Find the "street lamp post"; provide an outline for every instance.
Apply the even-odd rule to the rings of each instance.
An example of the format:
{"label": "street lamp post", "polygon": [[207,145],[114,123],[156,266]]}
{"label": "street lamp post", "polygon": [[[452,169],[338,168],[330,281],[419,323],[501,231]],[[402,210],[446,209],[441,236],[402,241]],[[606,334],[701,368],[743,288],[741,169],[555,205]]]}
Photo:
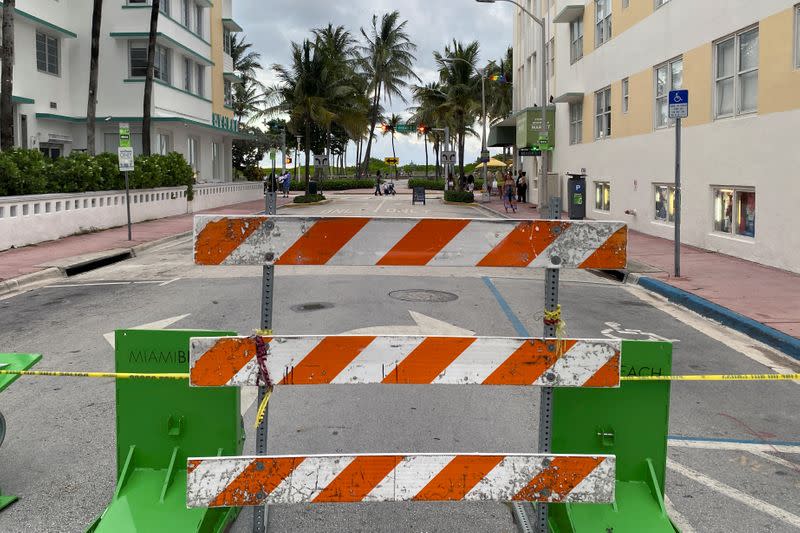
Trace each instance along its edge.
{"label": "street lamp post", "polygon": [[[505,1],[513,4],[530,17],[541,29],[541,48],[540,52],[541,62],[541,117],[542,121],[540,135],[548,136],[549,130],[547,124],[546,104],[547,102],[547,80],[545,51],[546,47],[545,24],[543,19],[537,17],[515,0],[475,0],[480,3],[494,3],[497,1]],[[546,150],[541,150],[541,166],[539,191],[546,184],[547,176],[547,163],[548,155]],[[551,206],[550,198],[544,198],[544,205]],[[550,214],[550,218],[557,218],[558,213],[553,213],[549,208]],[[540,197],[538,205],[542,206],[542,200]]]}

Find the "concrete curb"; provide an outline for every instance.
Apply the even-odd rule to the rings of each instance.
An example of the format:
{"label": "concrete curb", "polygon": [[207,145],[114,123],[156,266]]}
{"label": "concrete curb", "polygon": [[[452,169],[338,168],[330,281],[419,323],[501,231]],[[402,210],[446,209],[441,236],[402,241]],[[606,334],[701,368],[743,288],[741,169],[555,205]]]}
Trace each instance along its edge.
{"label": "concrete curb", "polygon": [[19,276],[0,282],[0,297],[11,293],[20,292],[32,285],[45,281],[64,278],[65,274],[62,270],[57,267],[49,267],[39,271]]}
{"label": "concrete curb", "polygon": [[278,208],[293,208],[309,206],[322,205],[327,204],[332,202],[334,200],[331,198],[326,198],[325,200],[317,202],[303,203],[294,203],[284,204]]}
{"label": "concrete curb", "polygon": [[663,296],[672,302],[677,303],[705,317],[710,318],[724,325],[747,335],[785,353],[794,358],[800,360],[800,339],[796,338],[757,321],[683,290],[653,278],[629,274],[627,279],[628,283],[637,284],[642,287]]}
{"label": "concrete curb", "polygon": [[188,237],[193,236],[193,230],[172,235],[155,240],[147,242],[134,246],[130,249],[132,256],[136,257],[145,252],[155,247]]}

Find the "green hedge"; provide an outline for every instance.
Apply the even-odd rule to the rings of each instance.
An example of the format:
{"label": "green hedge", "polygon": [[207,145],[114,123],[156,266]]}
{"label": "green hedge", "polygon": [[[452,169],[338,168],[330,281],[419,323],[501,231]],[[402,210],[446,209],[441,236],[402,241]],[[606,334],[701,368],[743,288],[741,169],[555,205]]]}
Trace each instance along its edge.
{"label": "green hedge", "polygon": [[[317,181],[318,190],[331,191],[338,190],[361,189],[372,189],[376,186],[373,179],[338,178],[337,178],[335,179],[326,179]],[[296,191],[305,191],[305,181],[298,182],[293,180],[291,184],[291,190]]]}
{"label": "green hedge", "polygon": [[[444,190],[444,181],[438,180],[419,178],[412,178],[408,180],[408,187],[413,189],[414,187],[423,186],[427,190]],[[474,183],[476,191],[482,189],[483,185],[483,180],[479,178],[475,178]]]}
{"label": "green hedge", "polygon": [[308,195],[296,196],[292,202],[299,204],[320,202],[327,198],[322,194],[316,194],[314,195]]}
{"label": "green hedge", "polygon": [[[103,153],[93,157],[81,152],[73,152],[69,156],[51,160],[37,150],[13,149],[0,154],[0,196],[10,196],[55,193],[75,193],[124,189],[124,176],[118,169],[118,155],[111,153]],[[189,201],[193,198],[194,171],[181,154],[174,152],[167,155],[138,156],[135,160],[135,169],[129,176],[130,188],[137,189],[186,186]]]}
{"label": "green hedge", "polygon": [[474,194],[471,192],[464,191],[448,190],[450,191],[445,191],[444,200],[449,202],[470,203],[474,203]]}

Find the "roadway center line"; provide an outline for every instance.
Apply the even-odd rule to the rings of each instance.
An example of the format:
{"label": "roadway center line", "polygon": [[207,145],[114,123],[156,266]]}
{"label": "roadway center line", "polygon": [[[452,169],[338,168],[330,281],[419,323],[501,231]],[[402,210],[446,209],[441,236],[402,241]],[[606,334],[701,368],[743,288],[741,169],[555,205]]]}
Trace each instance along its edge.
{"label": "roadway center line", "polygon": [[677,473],[724,495],[783,522],[794,526],[800,528],[800,517],[762,500],[753,497],[737,489],[672,460],[668,458],[667,463],[667,468]]}

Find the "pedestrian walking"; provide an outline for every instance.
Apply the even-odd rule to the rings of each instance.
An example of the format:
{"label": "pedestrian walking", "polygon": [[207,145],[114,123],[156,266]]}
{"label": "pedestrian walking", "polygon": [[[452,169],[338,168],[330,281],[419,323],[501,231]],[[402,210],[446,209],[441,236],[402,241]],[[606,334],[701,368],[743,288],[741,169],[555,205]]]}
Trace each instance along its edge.
{"label": "pedestrian walking", "polygon": [[490,195],[491,195],[493,191],[498,191],[499,194],[500,192],[498,188],[498,171],[495,171],[493,174],[492,180],[490,184],[489,191]]}
{"label": "pedestrian walking", "polygon": [[515,214],[516,212],[516,190],[515,183],[510,173],[505,175],[502,194],[505,211],[508,212],[509,206]]}
{"label": "pedestrian walking", "polygon": [[382,181],[381,176],[381,172],[379,169],[376,173],[375,184],[375,191],[374,196],[382,196],[381,185]]}
{"label": "pedestrian walking", "polygon": [[526,172],[521,171],[519,174],[516,185],[517,189],[517,198],[519,202],[524,203],[526,202],[527,182]]}
{"label": "pedestrian walking", "polygon": [[288,169],[284,175],[282,184],[283,192],[283,197],[288,198],[289,196],[292,178],[291,172]]}

